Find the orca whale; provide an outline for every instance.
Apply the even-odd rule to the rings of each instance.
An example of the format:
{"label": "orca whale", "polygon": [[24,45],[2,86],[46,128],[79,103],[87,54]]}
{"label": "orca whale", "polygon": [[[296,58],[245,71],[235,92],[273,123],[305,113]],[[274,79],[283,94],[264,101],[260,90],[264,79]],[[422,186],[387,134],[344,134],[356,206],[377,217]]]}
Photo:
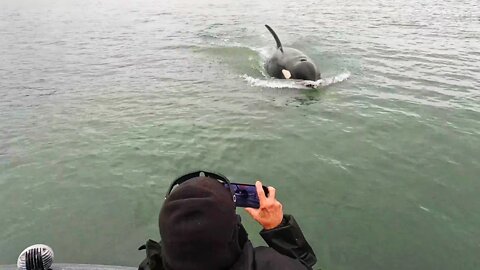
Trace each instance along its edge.
{"label": "orca whale", "polygon": [[315,81],[320,80],[321,75],[313,61],[302,52],[296,49],[282,46],[281,42],[276,34],[270,26],[266,25],[265,26],[270,32],[276,41],[277,49],[273,55],[266,61],[265,68],[268,74],[273,77],[281,79],[295,79]]}

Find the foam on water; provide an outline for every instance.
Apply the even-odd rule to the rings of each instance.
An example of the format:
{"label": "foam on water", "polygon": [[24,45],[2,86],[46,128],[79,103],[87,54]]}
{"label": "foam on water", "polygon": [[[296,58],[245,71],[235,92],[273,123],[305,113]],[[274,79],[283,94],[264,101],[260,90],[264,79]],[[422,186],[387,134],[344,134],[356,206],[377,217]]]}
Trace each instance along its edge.
{"label": "foam on water", "polygon": [[245,74],[242,76],[251,86],[273,88],[284,88],[307,89],[316,89],[329,86],[336,83],[342,82],[346,80],[350,77],[350,72],[346,71],[335,76],[322,79],[316,81],[300,80],[287,80],[272,78],[254,78],[250,76]]}

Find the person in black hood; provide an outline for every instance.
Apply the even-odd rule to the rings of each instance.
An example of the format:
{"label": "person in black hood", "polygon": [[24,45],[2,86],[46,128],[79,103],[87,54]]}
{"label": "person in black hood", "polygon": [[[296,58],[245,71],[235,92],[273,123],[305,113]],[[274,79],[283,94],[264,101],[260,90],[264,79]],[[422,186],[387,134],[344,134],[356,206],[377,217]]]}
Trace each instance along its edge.
{"label": "person in black hood", "polygon": [[316,262],[315,254],[305,239],[299,227],[292,216],[283,215],[282,206],[275,198],[275,191],[274,187],[268,187],[268,197],[266,196],[261,183],[257,180],[256,187],[260,203],[260,209],[246,208],[247,212],[265,228],[259,233],[270,247],[253,247],[236,211],[233,195],[215,175],[208,172],[208,176],[197,176],[180,182],[177,188],[172,191],[173,186],[178,179],[172,185],[160,212],[159,219],[159,226],[161,242],[150,240],[138,249],[146,249],[146,257],[139,266],[138,270],[227,270],[300,269],[310,269]]}

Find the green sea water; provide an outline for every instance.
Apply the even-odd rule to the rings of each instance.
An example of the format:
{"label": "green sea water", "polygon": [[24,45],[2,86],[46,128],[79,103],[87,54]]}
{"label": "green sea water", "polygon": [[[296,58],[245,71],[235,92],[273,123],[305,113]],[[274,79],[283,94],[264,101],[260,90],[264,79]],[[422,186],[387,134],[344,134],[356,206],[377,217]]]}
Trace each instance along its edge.
{"label": "green sea water", "polygon": [[[149,238],[158,240],[157,218],[167,187],[176,176],[201,168],[223,173],[233,181],[251,183],[258,179],[275,187],[286,212],[295,216],[318,257],[317,268],[337,270],[352,269],[460,269],[480,269],[480,3],[476,1],[330,1],[246,1],[63,0],[7,0],[0,2],[0,264],[14,264],[19,253],[30,244],[45,243],[54,249],[57,262],[107,264],[137,266],[145,254],[136,249]],[[289,81],[274,80],[266,76],[262,64],[276,44],[264,26],[267,22],[276,31],[284,45],[298,48],[313,58],[329,83],[312,91]],[[261,228],[239,209],[254,244],[264,244],[257,232]]]}

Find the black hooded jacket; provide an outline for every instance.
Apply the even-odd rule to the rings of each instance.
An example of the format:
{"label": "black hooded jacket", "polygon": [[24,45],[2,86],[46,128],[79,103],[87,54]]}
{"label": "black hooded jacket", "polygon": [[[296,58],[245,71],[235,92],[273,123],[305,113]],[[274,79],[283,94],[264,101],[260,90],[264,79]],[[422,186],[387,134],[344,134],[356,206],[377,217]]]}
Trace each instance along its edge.
{"label": "black hooded jacket", "polygon": [[298,225],[292,216],[285,215],[280,225],[270,230],[263,230],[260,234],[269,246],[254,248],[249,240],[247,233],[240,222],[240,216],[236,215],[235,204],[232,193],[216,180],[205,177],[198,177],[181,184],[167,196],[160,212],[159,219],[159,228],[162,241],[158,243],[152,240],[147,241],[145,246],[147,258],[140,265],[139,270],[240,270],[253,269],[257,270],[270,269],[310,269],[315,264],[316,260],[314,253],[304,237]]}
{"label": "black hooded jacket", "polygon": [[[305,239],[300,229],[293,216],[285,215],[281,225],[271,230],[262,230],[260,234],[269,247],[258,247],[254,248],[249,240],[245,241],[241,254],[235,262],[228,270],[265,270],[269,269],[302,270],[311,269],[316,262],[315,254]],[[139,266],[138,270],[166,270],[163,265],[161,248],[161,244],[149,239],[140,249],[146,249],[146,257]]]}

